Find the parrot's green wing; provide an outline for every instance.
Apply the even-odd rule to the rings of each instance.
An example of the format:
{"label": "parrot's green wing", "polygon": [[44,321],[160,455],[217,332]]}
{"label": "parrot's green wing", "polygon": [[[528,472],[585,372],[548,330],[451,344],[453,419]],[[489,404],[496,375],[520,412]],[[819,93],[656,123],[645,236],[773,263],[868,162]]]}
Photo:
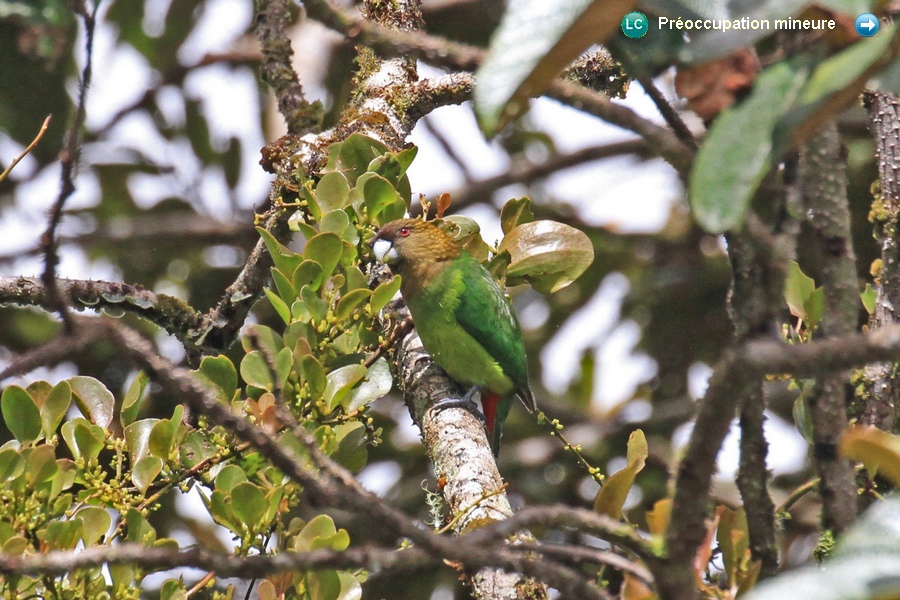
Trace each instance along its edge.
{"label": "parrot's green wing", "polygon": [[484,266],[468,253],[464,251],[459,258],[461,278],[465,291],[459,295],[459,304],[455,310],[455,317],[464,330],[476,340],[497,362],[514,384],[517,392],[528,409],[533,412],[536,408],[534,398],[529,386],[526,357],[519,325],[511,305],[501,289]]}

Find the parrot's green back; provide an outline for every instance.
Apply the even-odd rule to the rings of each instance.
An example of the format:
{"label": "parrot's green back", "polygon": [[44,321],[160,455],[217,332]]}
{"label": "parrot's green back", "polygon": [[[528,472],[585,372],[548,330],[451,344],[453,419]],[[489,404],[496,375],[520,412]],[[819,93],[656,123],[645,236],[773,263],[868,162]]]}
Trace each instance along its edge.
{"label": "parrot's green back", "polygon": [[401,275],[401,291],[425,348],[450,377],[462,384],[481,388],[483,406],[494,453],[498,453],[501,426],[511,407],[513,397],[518,395],[530,413],[537,409],[528,382],[527,362],[520,327],[508,299],[484,266],[467,252],[460,250],[449,237],[432,224],[412,219],[405,219],[386,224],[375,238],[391,242],[396,250],[391,263],[394,270]]}
{"label": "parrot's green back", "polygon": [[414,293],[404,294],[423,343],[435,360],[454,380],[467,385],[475,385],[504,396],[528,388],[527,367],[520,329],[509,303],[486,269],[467,252],[462,252],[459,257],[452,260],[435,276],[428,286]]}

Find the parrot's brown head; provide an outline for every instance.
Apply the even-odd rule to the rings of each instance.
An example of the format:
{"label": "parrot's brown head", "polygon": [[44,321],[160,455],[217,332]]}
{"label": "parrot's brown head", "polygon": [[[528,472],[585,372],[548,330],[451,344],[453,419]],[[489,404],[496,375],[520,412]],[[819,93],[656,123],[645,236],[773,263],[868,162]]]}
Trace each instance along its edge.
{"label": "parrot's brown head", "polygon": [[378,232],[372,243],[372,247],[376,257],[383,262],[392,266],[395,271],[402,271],[408,267],[425,263],[438,263],[456,258],[460,255],[460,249],[446,233],[430,222],[426,222],[419,219],[399,219],[385,224]]}

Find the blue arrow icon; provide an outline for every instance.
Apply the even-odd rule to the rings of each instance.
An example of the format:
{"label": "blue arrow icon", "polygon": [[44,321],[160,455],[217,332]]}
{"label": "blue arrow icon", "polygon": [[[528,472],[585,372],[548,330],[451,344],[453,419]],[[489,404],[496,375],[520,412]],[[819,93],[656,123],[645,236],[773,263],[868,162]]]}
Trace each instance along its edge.
{"label": "blue arrow icon", "polygon": [[877,17],[870,13],[862,13],[857,18],[855,22],[855,28],[858,34],[863,37],[872,37],[880,30],[880,23]]}

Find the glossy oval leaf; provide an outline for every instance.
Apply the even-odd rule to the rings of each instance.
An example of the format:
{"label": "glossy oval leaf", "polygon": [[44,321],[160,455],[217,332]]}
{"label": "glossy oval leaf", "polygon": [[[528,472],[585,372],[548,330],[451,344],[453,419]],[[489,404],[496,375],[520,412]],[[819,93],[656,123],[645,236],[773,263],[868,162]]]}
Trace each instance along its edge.
{"label": "glossy oval leaf", "polygon": [[133,466],[140,460],[149,454],[149,441],[150,435],[154,427],[160,420],[155,418],[143,419],[135,422],[124,429],[124,434],[129,454],[130,461]]}
{"label": "glossy oval leaf", "polygon": [[490,136],[526,109],[528,98],[539,95],[562,70],[592,44],[601,43],[613,32],[619,28],[623,17],[637,3],[633,0],[558,0],[554,2],[543,0],[511,0],[491,43],[488,55],[476,73],[477,85],[474,92],[474,101],[476,114],[483,130]]}
{"label": "glossy oval leaf", "polygon": [[163,465],[162,460],[155,456],[145,456],[134,465],[132,470],[131,479],[142,495],[147,493],[145,492],[161,472]]}
{"label": "glossy oval leaf", "polygon": [[327,374],[324,395],[327,408],[330,411],[342,404],[344,400],[348,398],[351,389],[367,375],[367,369],[363,365],[353,364],[344,366],[334,370]]}
{"label": "glossy oval leaf", "polygon": [[530,198],[524,197],[509,200],[505,203],[501,211],[501,227],[505,236],[516,227],[523,224],[533,222],[535,218],[531,208],[532,202]]}
{"label": "glossy oval leaf", "polygon": [[366,303],[372,295],[371,291],[364,288],[360,288],[351,291],[341,297],[336,307],[334,315],[339,320],[344,320],[350,317],[352,313]]}
{"label": "glossy oval leaf", "polygon": [[84,416],[105,430],[112,420],[115,403],[114,395],[107,389],[105,385],[95,378],[87,376],[76,376],[68,380],[72,390],[75,401]]}
{"label": "glossy oval leaf", "polygon": [[516,227],[505,236],[499,247],[499,252],[509,252],[510,262],[506,271],[508,286],[528,282],[540,293],[552,293],[567,286],[580,276],[593,261],[594,256],[593,247],[589,238],[581,231],[570,226],[554,221],[543,220],[523,224]]}
{"label": "glossy oval leaf", "polygon": [[243,469],[236,465],[225,465],[218,474],[215,479],[215,489],[227,493],[229,493],[238,483],[247,482],[247,475]]}
{"label": "glossy oval leaf", "polygon": [[71,389],[67,381],[61,381],[50,391],[44,403],[40,408],[41,420],[44,436],[48,438],[55,434],[58,427],[69,408],[72,398],[72,394]]}
{"label": "glossy oval leaf", "polygon": [[125,428],[136,420],[149,382],[149,377],[144,371],[139,371],[126,392],[120,412],[120,423]]}
{"label": "glossy oval leaf", "polygon": [[393,380],[388,363],[384,358],[379,358],[369,367],[363,380],[357,385],[351,389],[349,397],[345,403],[347,412],[355,410],[388,394],[392,388]]}
{"label": "glossy oval leaf", "polygon": [[19,442],[28,443],[35,441],[42,434],[42,421],[39,409],[27,391],[22,387],[14,385],[6,388],[0,397],[0,408],[6,425]]}
{"label": "glossy oval leaf", "polygon": [[48,481],[57,475],[59,471],[59,467],[56,461],[55,448],[49,445],[40,445],[31,449],[26,458],[25,472],[27,480],[33,485],[37,485]]}

